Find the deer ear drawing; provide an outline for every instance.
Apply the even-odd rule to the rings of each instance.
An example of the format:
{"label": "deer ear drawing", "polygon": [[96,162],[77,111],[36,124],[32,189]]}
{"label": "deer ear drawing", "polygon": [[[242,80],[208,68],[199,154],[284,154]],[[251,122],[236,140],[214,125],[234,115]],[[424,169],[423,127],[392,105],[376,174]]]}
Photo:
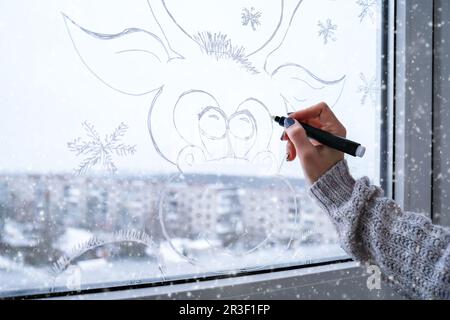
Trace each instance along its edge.
{"label": "deer ear drawing", "polygon": [[301,107],[306,107],[314,104],[320,101],[326,101],[330,106],[334,106],[340,99],[345,83],[345,75],[339,79],[331,81],[322,80],[307,69],[302,66],[295,64],[287,64],[279,67],[272,73],[272,79],[277,87],[286,104],[287,111],[294,111]]}
{"label": "deer ear drawing", "polygon": [[135,28],[127,29],[117,34],[102,34],[91,31],[80,26],[63,13],[64,20],[75,49],[83,63],[100,81],[115,90],[125,94],[138,96],[149,93],[161,87],[165,82],[164,76],[167,65],[170,59],[168,52],[160,38],[151,32]]}

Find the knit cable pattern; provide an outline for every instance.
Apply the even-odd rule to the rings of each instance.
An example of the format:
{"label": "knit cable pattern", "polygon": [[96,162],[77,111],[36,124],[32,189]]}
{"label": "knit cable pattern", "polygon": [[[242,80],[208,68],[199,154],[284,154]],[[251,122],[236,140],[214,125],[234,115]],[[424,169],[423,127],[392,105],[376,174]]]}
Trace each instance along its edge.
{"label": "knit cable pattern", "polygon": [[422,214],[405,212],[392,200],[383,197],[383,191],[378,187],[371,185],[367,177],[355,181],[350,174],[346,159],[337,164],[314,184],[309,190],[309,194],[330,217],[337,230],[342,248],[355,260],[376,264],[387,279],[395,284],[402,294],[410,298],[421,299],[450,299],[450,229],[432,224],[431,220]]}

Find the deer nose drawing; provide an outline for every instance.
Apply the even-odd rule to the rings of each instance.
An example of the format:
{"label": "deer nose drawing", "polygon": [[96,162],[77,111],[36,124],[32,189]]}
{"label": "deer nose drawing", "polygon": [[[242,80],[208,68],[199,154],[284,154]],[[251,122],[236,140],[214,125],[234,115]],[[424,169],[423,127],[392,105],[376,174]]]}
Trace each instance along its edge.
{"label": "deer nose drawing", "polygon": [[206,108],[199,114],[198,121],[199,134],[204,148],[207,152],[210,159],[237,158],[244,158],[249,153],[255,142],[256,130],[256,123],[255,119],[249,111],[245,110],[237,112],[228,117],[220,108],[211,106]]}

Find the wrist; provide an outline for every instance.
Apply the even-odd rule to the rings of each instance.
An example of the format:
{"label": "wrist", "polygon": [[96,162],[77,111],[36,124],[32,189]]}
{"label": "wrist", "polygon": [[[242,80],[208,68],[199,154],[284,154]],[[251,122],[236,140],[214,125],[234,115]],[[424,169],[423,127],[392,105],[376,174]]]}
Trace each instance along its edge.
{"label": "wrist", "polygon": [[338,208],[348,201],[351,197],[355,183],[355,181],[349,171],[347,161],[344,159],[337,163],[314,182],[309,191],[310,196],[315,199],[322,208],[329,212],[334,209]]}
{"label": "wrist", "polygon": [[[306,170],[308,174],[307,175],[310,185],[313,185],[318,181],[338,164],[343,161],[345,161],[344,158],[343,154],[337,157],[327,156],[328,158],[328,162],[327,160],[325,164],[323,160],[324,156],[321,157],[322,159],[315,161],[312,162],[310,166],[310,170]],[[306,166],[303,167],[306,169]]]}

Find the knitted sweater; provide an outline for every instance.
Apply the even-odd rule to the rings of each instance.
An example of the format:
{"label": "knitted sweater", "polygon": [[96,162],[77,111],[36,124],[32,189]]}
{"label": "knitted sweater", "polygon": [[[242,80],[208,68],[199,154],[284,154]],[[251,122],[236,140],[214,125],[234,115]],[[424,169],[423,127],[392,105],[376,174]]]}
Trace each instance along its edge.
{"label": "knitted sweater", "polygon": [[342,248],[355,260],[376,264],[387,278],[396,284],[399,289],[409,298],[428,299],[450,299],[450,229],[434,225],[428,218],[421,214],[405,212],[393,201],[383,197],[383,190],[370,184],[368,177],[355,181],[349,173],[347,162],[343,160],[336,165],[316,182],[310,189],[310,195],[331,218],[338,232]]}

